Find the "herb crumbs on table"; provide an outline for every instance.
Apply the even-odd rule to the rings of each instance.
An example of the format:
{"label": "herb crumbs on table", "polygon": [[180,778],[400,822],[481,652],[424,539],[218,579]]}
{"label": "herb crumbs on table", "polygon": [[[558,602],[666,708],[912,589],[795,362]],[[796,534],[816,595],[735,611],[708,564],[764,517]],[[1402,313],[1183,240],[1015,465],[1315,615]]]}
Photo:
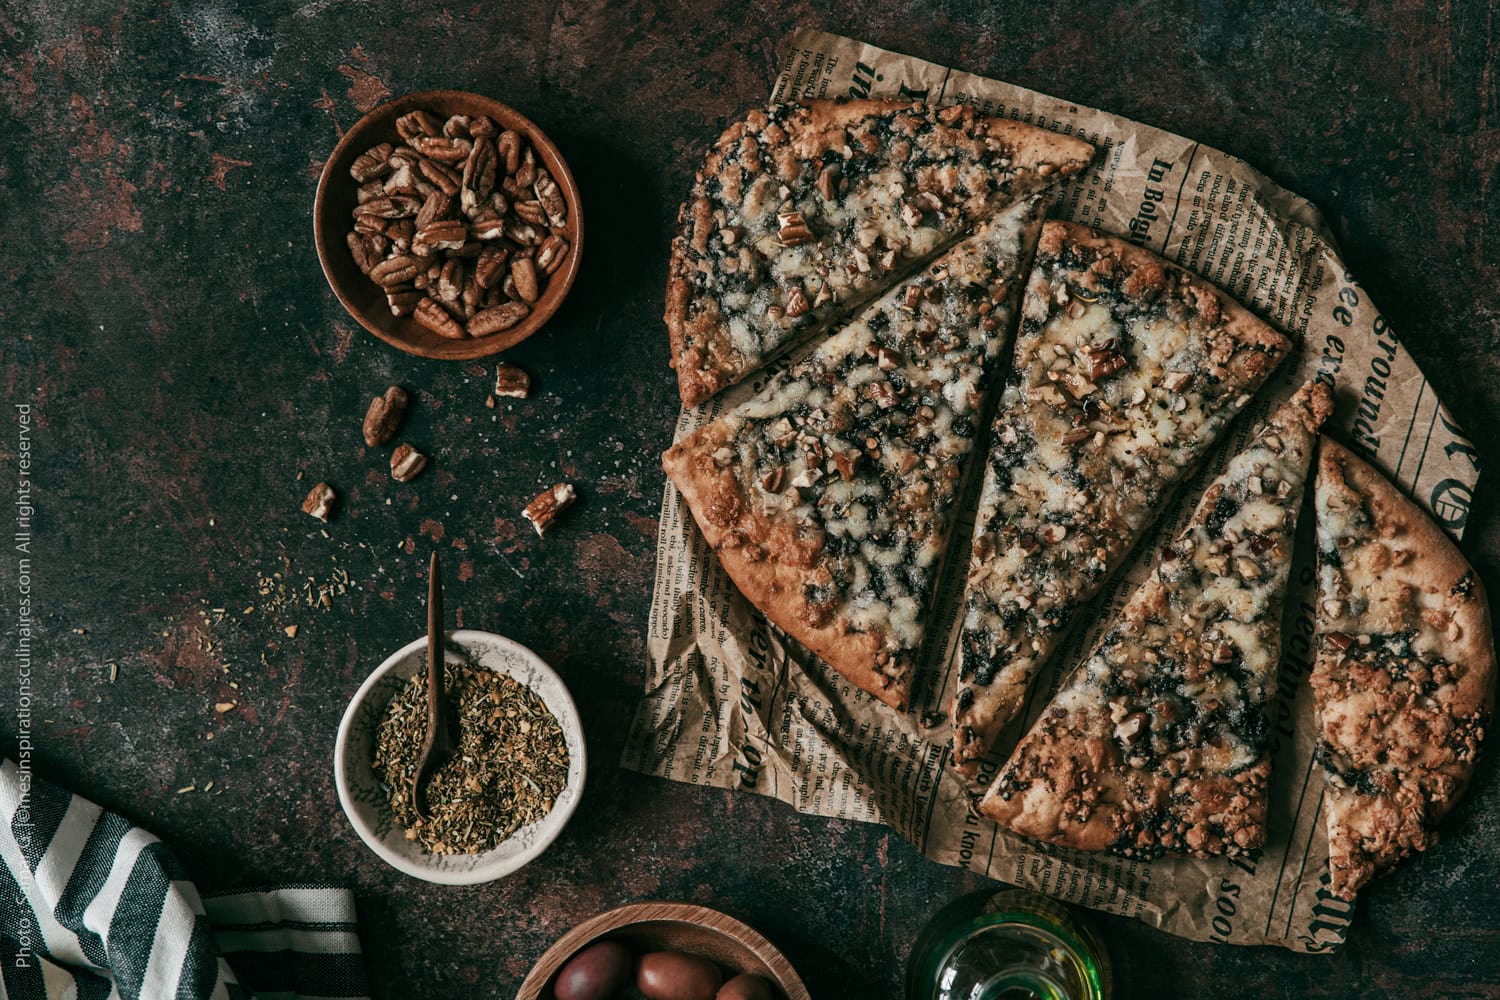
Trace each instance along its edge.
{"label": "herb crumbs on table", "polygon": [[465,663],[446,663],[444,686],[455,731],[455,756],[431,775],[427,788],[428,820],[417,817],[411,798],[411,781],[426,729],[427,706],[425,663],[401,688],[385,710],[376,733],[373,769],[389,789],[389,805],[395,820],[405,828],[407,840],[419,841],[429,852],[440,854],[480,853],[491,849],[522,827],[546,817],[567,782],[569,759],[564,733],[555,717],[535,693],[513,678]]}

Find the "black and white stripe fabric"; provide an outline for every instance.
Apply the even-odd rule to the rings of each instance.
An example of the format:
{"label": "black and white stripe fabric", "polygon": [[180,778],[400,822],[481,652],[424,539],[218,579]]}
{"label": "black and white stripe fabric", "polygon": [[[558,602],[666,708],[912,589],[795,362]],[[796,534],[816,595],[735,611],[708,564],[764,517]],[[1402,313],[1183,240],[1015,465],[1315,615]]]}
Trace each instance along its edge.
{"label": "black and white stripe fabric", "polygon": [[336,886],[292,886],[202,899],[171,851],[152,835],[92,803],[23,773],[12,760],[0,765],[0,1000],[292,1000],[322,998],[366,998],[367,991],[351,892]]}

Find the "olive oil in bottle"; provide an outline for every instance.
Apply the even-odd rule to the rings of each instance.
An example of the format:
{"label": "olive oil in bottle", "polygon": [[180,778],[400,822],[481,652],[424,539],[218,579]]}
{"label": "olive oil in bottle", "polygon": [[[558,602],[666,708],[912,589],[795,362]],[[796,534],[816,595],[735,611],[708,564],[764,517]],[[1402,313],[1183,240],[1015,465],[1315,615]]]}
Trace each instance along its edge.
{"label": "olive oil in bottle", "polygon": [[1108,1000],[1111,994],[1111,974],[1107,954],[1100,940],[1086,924],[1060,903],[1022,889],[985,890],[962,897],[942,909],[919,935],[907,965],[907,1000]]}

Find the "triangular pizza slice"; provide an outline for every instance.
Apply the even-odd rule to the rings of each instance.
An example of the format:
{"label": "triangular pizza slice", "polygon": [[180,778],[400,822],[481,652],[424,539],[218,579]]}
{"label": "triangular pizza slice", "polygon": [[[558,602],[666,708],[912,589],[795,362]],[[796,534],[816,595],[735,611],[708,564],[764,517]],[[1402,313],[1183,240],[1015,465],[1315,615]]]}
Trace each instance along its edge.
{"label": "triangular pizza slice", "polygon": [[930,107],[908,102],[872,100],[819,100],[758,109],[730,127],[711,149],[680,212],[671,256],[665,316],[683,404],[693,407],[763,366],[781,351],[844,318],[1007,205],[1085,167],[1094,153],[1089,143],[1022,123],[978,114],[971,106]]}
{"label": "triangular pizza slice", "polygon": [[960,652],[959,681],[953,704],[955,767],[970,777],[1002,728],[1021,711],[1029,684],[1081,606],[1098,592],[1158,514],[1170,494],[1282,359],[1290,345],[1286,338],[1209,284],[1125,240],[1100,236],[1067,222],[1045,224],[1023,304],[1014,362],[993,428],[973,543]]}
{"label": "triangular pizza slice", "polygon": [[1322,442],[1315,493],[1318,563],[1317,654],[1312,679],[1320,739],[1317,753],[1328,784],[1323,804],[1330,845],[1331,889],[1350,900],[1360,887],[1408,856],[1435,843],[1434,827],[1460,797],[1474,769],[1483,736],[1493,714],[1496,679],[1496,658],[1484,586],[1452,540],[1420,509],[1372,466],[1327,438]]}
{"label": "triangular pizza slice", "polygon": [[1007,341],[1025,265],[1040,227],[1045,202],[1035,197],[1013,206],[917,276],[894,288],[748,401],[675,444],[662,463],[727,571],[750,602],[855,684],[896,708],[907,705],[914,659],[923,642],[934,584],[956,513],[959,487],[981,423],[986,396]]}
{"label": "triangular pizza slice", "polygon": [[1120,616],[1039,716],[981,802],[981,811],[1010,829],[1036,839],[1084,850],[1105,850],[1146,860],[1164,854],[1241,855],[1263,844],[1270,758],[1268,709],[1275,694],[1282,612],[1297,521],[1320,427],[1333,408],[1327,385],[1314,380],[1280,408],[1204,492],[1186,529],[1166,548],[1151,578],[1131,596]]}

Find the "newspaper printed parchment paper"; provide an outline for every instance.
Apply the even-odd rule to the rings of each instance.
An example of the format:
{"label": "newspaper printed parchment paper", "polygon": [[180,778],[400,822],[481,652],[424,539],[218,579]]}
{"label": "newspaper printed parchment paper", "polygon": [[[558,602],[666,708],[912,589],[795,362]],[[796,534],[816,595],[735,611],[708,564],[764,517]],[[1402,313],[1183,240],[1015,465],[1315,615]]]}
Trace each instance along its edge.
{"label": "newspaper printed parchment paper", "polygon": [[[948,561],[931,627],[909,714],[896,713],[856,689],[772,626],[742,599],[704,543],[676,490],[668,483],[660,522],[657,573],[649,624],[647,691],[628,738],[623,766],[672,779],[773,795],[802,812],[889,824],[931,858],[1083,905],[1130,916],[1184,937],[1321,952],[1342,943],[1352,908],[1328,893],[1322,770],[1314,765],[1315,726],[1309,685],[1313,624],[1310,518],[1304,516],[1286,612],[1278,699],[1272,710],[1274,750],[1267,846],[1251,861],[1164,859],[1147,863],[1049,848],[1009,834],[969,810],[971,789],[946,766],[947,711],[954,684],[962,585],[976,493],[955,532],[956,556]],[[1328,430],[1383,469],[1455,535],[1461,535],[1478,472],[1478,457],[1362,288],[1341,263],[1319,212],[1231,155],[1104,112],[821,32],[802,30],[790,40],[773,99],[874,96],[976,105],[985,114],[1011,117],[1091,141],[1098,149],[1094,167],[1065,186],[1053,214],[1136,242],[1215,282],[1292,336],[1299,346],[1178,497],[1128,568],[1088,612],[1035,687],[1023,723],[1028,727],[1062,674],[1077,662],[1154,562],[1158,543],[1175,531],[1206,483],[1268,411],[1314,374],[1334,383],[1338,408]],[[768,372],[678,420],[677,439],[762,387]],[[979,789],[988,784],[1025,728],[1017,722],[982,767]]]}

